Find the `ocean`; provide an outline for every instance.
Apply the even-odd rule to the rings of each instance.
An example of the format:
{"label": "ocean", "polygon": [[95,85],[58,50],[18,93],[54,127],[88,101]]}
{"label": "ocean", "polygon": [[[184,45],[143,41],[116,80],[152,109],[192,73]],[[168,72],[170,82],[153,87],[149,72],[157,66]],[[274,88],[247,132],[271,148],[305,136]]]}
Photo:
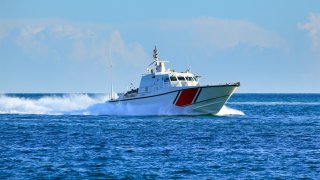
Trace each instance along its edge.
{"label": "ocean", "polygon": [[104,94],[0,94],[0,179],[156,179],[298,179],[302,178],[311,179],[320,179],[320,94],[234,94],[218,116],[208,115],[182,114],[177,110],[172,110],[165,108],[160,109],[155,107],[131,107],[111,106],[104,103],[109,97]]}

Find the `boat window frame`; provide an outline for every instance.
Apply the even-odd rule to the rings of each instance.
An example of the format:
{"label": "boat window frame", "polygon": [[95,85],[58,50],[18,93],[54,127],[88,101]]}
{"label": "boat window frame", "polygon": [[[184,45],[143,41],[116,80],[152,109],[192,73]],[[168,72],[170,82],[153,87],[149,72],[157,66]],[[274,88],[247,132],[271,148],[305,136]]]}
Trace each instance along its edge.
{"label": "boat window frame", "polygon": [[[171,83],[172,82],[178,81],[178,78],[174,75],[170,75],[169,79]],[[172,78],[175,78],[175,80],[172,80]]]}
{"label": "boat window frame", "polygon": [[[186,81],[186,80],[185,76],[179,75],[177,78],[179,79],[177,80],[182,81]],[[183,80],[180,80],[179,78],[183,78]]]}
{"label": "boat window frame", "polygon": [[[194,81],[195,81],[193,77],[191,76],[186,76],[186,80],[189,81],[193,82]],[[189,79],[188,80],[188,78],[189,78]]]}

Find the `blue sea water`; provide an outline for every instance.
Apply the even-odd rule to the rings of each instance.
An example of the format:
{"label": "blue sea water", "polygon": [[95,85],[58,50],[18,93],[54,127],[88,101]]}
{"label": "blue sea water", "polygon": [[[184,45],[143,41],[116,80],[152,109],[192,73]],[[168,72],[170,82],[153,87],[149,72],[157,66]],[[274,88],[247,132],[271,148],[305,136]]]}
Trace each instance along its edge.
{"label": "blue sea water", "polygon": [[[103,105],[108,96],[101,94],[2,94],[0,98],[0,179],[54,179],[58,178],[75,179],[212,179],[295,179],[299,178],[320,179],[320,94],[234,94],[220,116],[204,115],[197,116],[191,115],[176,115],[166,111],[152,111],[152,109],[132,109],[132,107],[112,107]],[[144,113],[149,110],[153,113]]]}

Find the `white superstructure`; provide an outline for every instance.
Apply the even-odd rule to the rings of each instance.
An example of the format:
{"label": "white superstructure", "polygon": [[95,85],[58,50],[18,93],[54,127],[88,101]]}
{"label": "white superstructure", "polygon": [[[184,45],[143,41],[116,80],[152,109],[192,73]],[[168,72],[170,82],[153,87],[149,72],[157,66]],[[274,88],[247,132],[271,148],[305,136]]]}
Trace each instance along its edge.
{"label": "white superstructure", "polygon": [[163,104],[172,105],[200,112],[214,114],[218,113],[219,111],[240,84],[240,82],[221,85],[201,86],[199,82],[199,76],[196,76],[188,70],[184,72],[177,72],[173,70],[166,69],[165,65],[166,61],[159,60],[157,48],[155,47],[153,54],[154,61],[150,65],[154,64],[156,69],[147,69],[147,73],[142,76],[139,88],[131,90],[125,93],[118,94],[119,98],[107,101],[113,103],[124,103],[133,105],[152,104]]}

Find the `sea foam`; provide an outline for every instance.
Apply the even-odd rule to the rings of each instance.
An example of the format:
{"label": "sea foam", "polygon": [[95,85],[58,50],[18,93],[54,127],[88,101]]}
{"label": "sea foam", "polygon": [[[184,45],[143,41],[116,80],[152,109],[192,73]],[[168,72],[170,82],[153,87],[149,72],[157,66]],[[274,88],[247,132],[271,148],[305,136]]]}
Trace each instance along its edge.
{"label": "sea foam", "polygon": [[0,113],[3,114],[64,114],[64,113],[81,109],[85,109],[90,106],[97,103],[107,101],[107,96],[90,97],[89,95],[85,94],[65,94],[67,95],[59,96],[51,95],[45,96],[35,99],[36,98],[20,97],[16,96],[0,95]]}
{"label": "sea foam", "polygon": [[244,112],[241,111],[236,109],[231,108],[225,105],[221,108],[221,110],[215,115],[220,116],[224,116],[237,115],[241,115],[241,116],[245,115]]}
{"label": "sea foam", "polygon": [[[172,105],[161,104],[145,105],[140,105],[134,106],[126,104],[117,104],[105,103],[109,99],[109,95],[97,95],[91,96],[87,94],[66,94],[61,96],[51,95],[45,95],[38,98],[34,98],[15,96],[4,95],[0,95],[0,114],[32,114],[55,115],[109,115],[132,116],[174,115],[202,115],[200,113],[188,111],[183,108]],[[217,115],[221,116],[236,115],[244,115],[243,112],[224,106]]]}

